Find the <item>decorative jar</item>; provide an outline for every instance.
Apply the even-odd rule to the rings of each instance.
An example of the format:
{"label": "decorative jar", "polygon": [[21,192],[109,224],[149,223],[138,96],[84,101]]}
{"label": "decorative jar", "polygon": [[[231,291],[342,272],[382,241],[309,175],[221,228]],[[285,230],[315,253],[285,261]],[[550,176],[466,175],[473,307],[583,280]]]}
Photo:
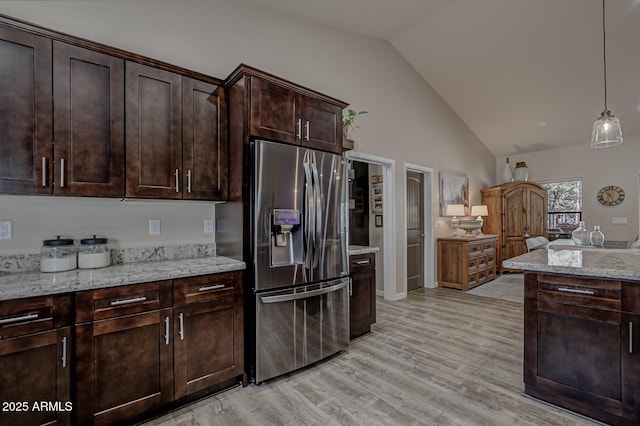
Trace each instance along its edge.
{"label": "decorative jar", "polygon": [[580,221],[578,227],[572,233],[572,238],[574,242],[578,245],[591,245],[591,234],[586,228],[585,221]]}
{"label": "decorative jar", "polygon": [[77,265],[76,249],[73,239],[69,239],[58,237],[55,239],[44,240],[41,250],[40,268],[41,272],[61,272],[76,269]]}
{"label": "decorative jar", "polygon": [[92,238],[82,239],[80,245],[78,252],[78,267],[81,269],[89,269],[106,267],[110,265],[110,251],[107,238],[98,238],[94,234]]}
{"label": "decorative jar", "polygon": [[591,234],[591,243],[593,246],[602,247],[604,246],[605,237],[603,233],[601,232],[600,227],[599,225],[595,225],[594,228],[593,232]]}
{"label": "decorative jar", "polygon": [[526,164],[526,162],[517,162],[514,170],[513,177],[514,181],[526,181],[528,180],[529,170]]}

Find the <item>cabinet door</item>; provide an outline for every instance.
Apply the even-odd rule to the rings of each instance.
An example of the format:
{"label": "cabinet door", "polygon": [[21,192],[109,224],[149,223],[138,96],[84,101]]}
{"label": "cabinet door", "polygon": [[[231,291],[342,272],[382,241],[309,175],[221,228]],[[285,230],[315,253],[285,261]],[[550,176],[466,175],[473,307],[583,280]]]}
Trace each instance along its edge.
{"label": "cabinet door", "polygon": [[85,195],[109,197],[122,197],[124,193],[124,61],[111,56],[58,42],[53,42],[54,69],[54,107],[55,169],[56,194],[73,195]]}
{"label": "cabinet door", "polygon": [[[4,406],[0,412],[0,425],[70,425],[70,417],[73,406],[70,397],[71,341],[71,329],[67,327],[0,341],[0,401],[4,404],[15,404]],[[49,403],[55,405],[50,408]]]}
{"label": "cabinet door", "polygon": [[307,97],[303,97],[303,127],[302,144],[311,148],[316,149],[333,152],[338,154],[342,154],[342,109],[338,106],[316,99]]}
{"label": "cabinet door", "polygon": [[524,242],[524,236],[527,231],[528,226],[525,215],[526,209],[526,195],[524,189],[521,188],[505,193],[503,201],[504,226],[503,239],[502,243],[503,249],[501,256],[501,260],[508,259],[517,256],[526,252],[526,246]]}
{"label": "cabinet door", "polygon": [[126,61],[125,99],[126,108],[126,196],[157,198],[182,198],[181,170],[182,166],[182,123],[181,76],[169,72]]}
{"label": "cabinet door", "polygon": [[204,389],[243,374],[243,321],[242,298],[231,295],[204,302],[190,304],[174,308],[175,370],[175,397],[179,398]]}
{"label": "cabinet door", "polygon": [[538,236],[547,236],[546,229],[547,203],[546,192],[534,189],[528,189],[528,195],[527,220],[528,232],[531,237]]}
{"label": "cabinet door", "polygon": [[631,418],[640,419],[640,315],[636,314],[622,314],[621,341],[622,364],[621,366],[623,402],[626,415]]}
{"label": "cabinet door", "polygon": [[76,326],[77,350],[77,420],[77,424],[108,424],[129,422],[173,400],[173,346],[170,323],[172,315],[171,308],[109,319]]}
{"label": "cabinet door", "polygon": [[183,77],[183,198],[213,200],[226,200],[228,192],[227,176],[228,172],[228,150],[226,101],[223,87]]}
{"label": "cabinet door", "polygon": [[52,68],[51,43],[49,39],[28,33],[0,26],[0,94],[0,192],[20,194],[37,193],[51,193],[53,188],[51,183],[52,139]]}
{"label": "cabinet door", "polygon": [[376,289],[375,274],[374,255],[366,255],[362,256],[352,256],[350,260],[351,268],[351,285],[350,308],[350,340],[370,332],[370,325],[376,321]]}
{"label": "cabinet door", "polygon": [[302,131],[302,96],[298,93],[275,84],[257,78],[252,76],[251,81],[250,124],[250,134],[255,137],[301,145]]}

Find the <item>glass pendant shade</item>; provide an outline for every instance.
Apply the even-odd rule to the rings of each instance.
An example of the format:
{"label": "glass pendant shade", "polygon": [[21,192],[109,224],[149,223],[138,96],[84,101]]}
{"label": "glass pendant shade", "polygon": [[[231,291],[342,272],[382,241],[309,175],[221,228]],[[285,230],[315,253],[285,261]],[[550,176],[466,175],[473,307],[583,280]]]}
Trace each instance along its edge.
{"label": "glass pendant shade", "polygon": [[591,148],[604,148],[619,145],[623,143],[621,128],[619,119],[612,115],[610,111],[607,110],[602,112],[600,118],[594,123],[591,141]]}

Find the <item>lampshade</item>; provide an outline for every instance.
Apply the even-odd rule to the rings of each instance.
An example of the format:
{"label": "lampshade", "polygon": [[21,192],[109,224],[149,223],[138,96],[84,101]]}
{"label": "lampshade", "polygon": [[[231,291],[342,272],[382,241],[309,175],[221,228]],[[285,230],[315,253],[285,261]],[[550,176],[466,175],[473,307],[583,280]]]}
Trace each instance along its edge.
{"label": "lampshade", "polygon": [[463,204],[448,204],[446,208],[445,215],[448,216],[465,216],[465,208]]}
{"label": "lampshade", "polygon": [[594,123],[593,127],[591,143],[591,148],[601,148],[615,146],[623,143],[622,133],[621,131],[620,122],[618,118],[612,115],[610,111],[603,111],[599,119]]}
{"label": "lampshade", "polygon": [[605,19],[605,0],[602,0],[602,21],[603,43],[603,61],[604,91],[604,109],[599,117],[594,123],[592,132],[591,145],[592,148],[604,148],[618,145],[623,143],[621,128],[619,119],[614,116],[608,109],[607,104],[607,77],[606,54],[606,42]]}
{"label": "lampshade", "polygon": [[488,216],[488,209],[486,205],[476,205],[471,207],[471,216]]}

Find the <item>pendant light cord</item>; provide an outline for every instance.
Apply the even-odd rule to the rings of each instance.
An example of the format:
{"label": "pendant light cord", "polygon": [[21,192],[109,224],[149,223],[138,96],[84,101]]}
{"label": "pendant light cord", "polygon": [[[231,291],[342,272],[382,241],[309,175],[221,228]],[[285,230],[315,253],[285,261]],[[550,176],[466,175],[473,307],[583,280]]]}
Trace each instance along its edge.
{"label": "pendant light cord", "polygon": [[602,20],[603,42],[603,53],[604,75],[604,91],[605,107],[605,111],[608,111],[607,102],[607,76],[606,53],[606,41],[605,18],[605,0],[602,0]]}

